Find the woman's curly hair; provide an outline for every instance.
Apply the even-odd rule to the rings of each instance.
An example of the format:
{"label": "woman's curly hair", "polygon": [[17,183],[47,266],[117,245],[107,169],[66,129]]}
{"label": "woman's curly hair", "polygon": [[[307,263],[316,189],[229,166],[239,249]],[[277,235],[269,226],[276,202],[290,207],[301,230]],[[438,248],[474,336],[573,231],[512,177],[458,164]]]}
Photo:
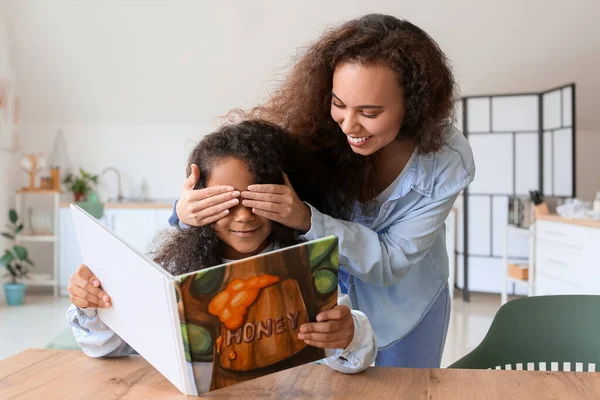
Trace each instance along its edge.
{"label": "woman's curly hair", "polygon": [[375,173],[374,156],[365,157],[353,153],[342,131],[330,114],[333,73],[338,65],[348,62],[364,65],[384,65],[396,72],[399,85],[404,88],[405,112],[403,124],[397,138],[415,141],[419,153],[437,152],[444,145],[446,137],[445,129],[453,116],[453,108],[455,97],[455,82],[448,60],[437,44],[426,32],[409,22],[389,15],[369,14],[329,30],[307,49],[295,65],[287,78],[264,105],[250,110],[249,115],[259,116],[287,129],[304,143],[312,147],[322,162],[333,170],[325,179],[330,179],[327,189],[344,195],[337,198],[345,208],[357,200],[364,204],[375,197],[373,174]]}
{"label": "woman's curly hair", "polygon": [[[301,147],[289,133],[274,124],[257,120],[248,120],[237,123],[224,125],[216,131],[204,137],[190,154],[186,173],[189,177],[192,163],[198,165],[200,172],[200,178],[194,189],[205,188],[213,167],[220,160],[227,157],[233,157],[244,161],[252,175],[255,184],[284,184],[283,171],[287,174],[299,196],[310,198],[312,190],[309,186],[310,179],[303,179],[306,171],[298,157],[302,154]],[[154,260],[172,274],[177,275],[195,271],[221,263],[222,244],[211,224],[203,227],[191,227],[179,230],[169,230],[162,233],[155,242],[158,248],[154,253]],[[270,239],[282,247],[298,243],[294,230],[272,221],[272,231]]]}

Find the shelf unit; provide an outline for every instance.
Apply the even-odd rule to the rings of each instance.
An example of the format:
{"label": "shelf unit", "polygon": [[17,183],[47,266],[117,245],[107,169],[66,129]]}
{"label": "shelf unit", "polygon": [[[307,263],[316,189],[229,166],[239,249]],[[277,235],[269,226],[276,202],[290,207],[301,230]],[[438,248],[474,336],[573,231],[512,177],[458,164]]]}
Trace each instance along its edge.
{"label": "shelf unit", "polygon": [[[501,303],[502,305],[506,303],[508,298],[508,287],[510,283],[513,283],[527,286],[528,290],[527,291],[528,296],[533,296],[535,293],[535,283],[534,279],[535,273],[534,269],[535,245],[535,228],[534,223],[531,223],[529,228],[521,228],[507,223],[504,245],[503,248],[503,255],[504,283],[502,287],[501,298]],[[529,248],[527,262],[524,263],[522,259],[517,259],[509,257],[509,249],[508,247],[510,235],[526,236],[528,239]],[[510,263],[522,264],[526,264],[528,268],[528,279],[524,280],[515,278],[508,275],[508,267]]]}
{"label": "shelf unit", "polygon": [[53,258],[52,273],[49,279],[44,275],[36,273],[35,268],[31,274],[32,279],[26,281],[27,285],[34,286],[39,286],[52,287],[54,296],[58,297],[58,270],[59,262],[58,258],[59,252],[59,223],[60,225],[59,212],[60,198],[61,192],[54,190],[36,190],[19,190],[16,194],[16,211],[20,217],[21,221],[25,221],[24,214],[22,211],[23,201],[25,196],[44,196],[52,198],[53,222],[53,234],[21,234],[16,236],[15,243],[47,243],[52,245],[53,253]]}

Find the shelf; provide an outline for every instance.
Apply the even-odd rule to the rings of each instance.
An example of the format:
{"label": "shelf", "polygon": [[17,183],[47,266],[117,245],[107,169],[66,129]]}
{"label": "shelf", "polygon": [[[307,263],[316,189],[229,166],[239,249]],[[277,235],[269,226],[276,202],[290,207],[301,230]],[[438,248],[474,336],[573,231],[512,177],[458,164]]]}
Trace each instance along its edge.
{"label": "shelf", "polygon": [[507,275],[507,279],[508,281],[516,283],[529,284],[529,281],[527,280],[523,280],[515,278],[508,276]]}
{"label": "shelf", "polygon": [[57,236],[51,235],[17,235],[16,237],[16,241],[19,242],[53,242],[57,241]]}
{"label": "shelf", "polygon": [[59,194],[63,193],[59,190],[43,189],[36,189],[32,190],[25,188],[24,188],[17,191],[17,194]]}
{"label": "shelf", "polygon": [[[35,268],[29,275],[29,279],[23,280],[25,284],[30,286],[45,287],[52,287],[55,298],[58,294],[59,275],[58,266],[59,255],[60,225],[59,204],[62,191],[58,190],[48,189],[21,187],[16,193],[16,201],[15,210],[18,215],[23,216],[27,213],[23,209],[26,204],[28,197],[36,197],[41,202],[48,203],[43,207],[47,208],[52,204],[52,217],[50,217],[53,222],[52,226],[47,226],[46,229],[41,229],[34,233],[31,229],[27,229],[20,232],[14,237],[16,242],[25,246],[35,243],[44,243],[51,244],[53,255],[52,260],[52,270],[50,274],[45,274],[35,273]],[[25,217],[22,221],[26,221]]]}
{"label": "shelf", "polygon": [[34,286],[52,286],[56,285],[57,282],[54,280],[44,280],[28,279],[30,280],[26,280],[22,281],[27,285]]}

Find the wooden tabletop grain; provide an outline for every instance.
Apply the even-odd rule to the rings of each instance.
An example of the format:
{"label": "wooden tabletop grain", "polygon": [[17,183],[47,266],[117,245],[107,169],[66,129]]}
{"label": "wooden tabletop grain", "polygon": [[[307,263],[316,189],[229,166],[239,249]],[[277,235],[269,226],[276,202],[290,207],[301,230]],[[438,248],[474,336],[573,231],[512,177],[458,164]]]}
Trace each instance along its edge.
{"label": "wooden tabletop grain", "polygon": [[[600,399],[600,373],[578,372],[549,372],[433,369],[371,368],[357,375],[345,375],[334,371],[323,365],[309,364],[208,393],[203,398],[281,399],[313,398],[400,399],[537,399]],[[77,351],[66,351],[31,349],[0,361],[0,399],[188,399],[141,357],[136,356],[114,359],[93,359]]]}

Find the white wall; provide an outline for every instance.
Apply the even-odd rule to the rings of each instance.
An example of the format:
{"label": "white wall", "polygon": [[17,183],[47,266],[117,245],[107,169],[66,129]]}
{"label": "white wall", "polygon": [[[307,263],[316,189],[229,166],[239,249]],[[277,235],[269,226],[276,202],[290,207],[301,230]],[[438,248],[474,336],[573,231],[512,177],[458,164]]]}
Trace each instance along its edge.
{"label": "white wall", "polygon": [[600,191],[600,130],[593,131],[583,130],[578,130],[576,141],[576,187],[577,197],[590,201],[594,199],[598,191]]}
{"label": "white wall", "polygon": [[[0,229],[4,230],[7,221],[8,209],[11,207],[14,200],[14,187],[10,178],[15,168],[14,162],[16,157],[12,152],[0,149]],[[8,80],[16,84],[14,72],[11,63],[11,45],[10,45],[8,24],[5,3],[0,0],[0,79]],[[6,240],[0,236],[0,254],[4,254],[4,250],[8,244]],[[3,285],[4,280],[0,278],[0,303],[5,302]],[[4,275],[5,269],[0,267],[0,276]],[[4,118],[1,114],[0,118]]]}

